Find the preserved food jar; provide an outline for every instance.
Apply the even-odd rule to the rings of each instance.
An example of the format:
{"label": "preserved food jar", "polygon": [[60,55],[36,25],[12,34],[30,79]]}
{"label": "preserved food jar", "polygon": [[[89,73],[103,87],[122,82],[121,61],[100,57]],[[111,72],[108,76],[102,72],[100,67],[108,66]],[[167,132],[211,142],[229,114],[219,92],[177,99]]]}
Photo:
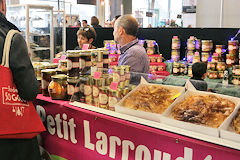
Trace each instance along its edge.
{"label": "preserved food jar", "polygon": [[180,65],[180,75],[184,75],[185,71],[186,64],[182,63]]}
{"label": "preserved food jar", "polygon": [[218,77],[219,79],[223,79],[224,77],[224,71],[218,71]]}
{"label": "preserved food jar", "polygon": [[225,71],[226,70],[226,66],[225,62],[218,62],[216,67],[217,69],[217,71]]}
{"label": "preserved food jar", "polygon": [[42,88],[42,94],[45,96],[49,96],[48,88],[49,84],[51,81],[52,80],[51,77],[52,76],[56,74],[56,70],[54,69],[46,69],[44,70],[41,71],[42,76],[41,74],[42,80],[41,79]]}
{"label": "preserved food jar", "polygon": [[155,63],[157,61],[156,57],[152,56],[150,57],[149,58],[151,63]]}
{"label": "preserved food jar", "polygon": [[98,89],[100,90],[99,97],[99,106],[100,108],[109,109],[108,102],[108,88],[106,87],[102,87]]}
{"label": "preserved food jar", "polygon": [[67,75],[70,77],[78,77],[79,75],[79,60],[80,54],[78,52],[70,51],[72,52],[68,51],[67,56],[67,67],[68,71]]}
{"label": "preserved food jar", "polygon": [[196,42],[195,47],[198,52],[199,50],[200,52],[201,44],[201,40],[200,39],[196,39],[196,40],[195,44]]}
{"label": "preserved food jar", "polygon": [[240,81],[240,76],[233,76],[232,83],[235,85],[239,85],[240,83],[239,79]]}
{"label": "preserved food jar", "polygon": [[228,50],[229,54],[236,54],[238,49],[238,40],[229,40],[228,43]]}
{"label": "preserved food jar", "polygon": [[216,71],[212,71],[208,70],[207,73],[208,71],[208,78],[211,79],[218,79],[218,72]]}
{"label": "preserved food jar", "polygon": [[224,53],[225,45],[216,45],[215,51],[218,55],[222,55],[220,54]]}
{"label": "preserved food jar", "polygon": [[210,70],[215,71],[216,69],[216,65],[218,65],[214,62],[209,62],[207,65],[207,69]]}
{"label": "preserved food jar", "polygon": [[147,51],[148,56],[149,55],[153,55],[155,51],[155,48],[149,48],[148,46]]}
{"label": "preserved food jar", "polygon": [[202,40],[202,50],[203,52],[207,52],[211,51],[213,47],[213,43],[212,40]]}
{"label": "preserved food jar", "polygon": [[212,62],[218,63],[219,61],[219,57],[217,56],[212,56]]}
{"label": "preserved food jar", "polygon": [[188,51],[187,54],[187,61],[188,63],[192,63],[193,62],[193,58],[194,52],[192,51]]}
{"label": "preserved food jar", "polygon": [[51,76],[52,80],[49,85],[48,87],[49,93],[51,98],[55,100],[65,100],[67,95],[67,75],[61,74],[57,75],[55,75]]}
{"label": "preserved food jar", "polygon": [[85,74],[85,72],[86,72],[90,69],[92,65],[91,58],[91,51],[82,51],[80,52],[79,63],[79,72],[80,70],[81,74]]}
{"label": "preserved food jar", "polygon": [[86,79],[86,84],[84,84],[84,91],[85,99],[85,103],[90,104],[94,103],[93,102],[92,89],[92,87],[93,81],[91,77],[92,76],[87,76]]}
{"label": "preserved food jar", "polygon": [[59,60],[59,63],[58,68],[61,69],[65,69],[66,71],[67,67],[67,60]]}
{"label": "preserved food jar", "polygon": [[209,58],[209,52],[202,52],[202,54],[201,61],[205,63],[207,63]]}
{"label": "preserved food jar", "polygon": [[113,90],[109,88],[108,87],[109,93],[109,101],[108,99],[109,106],[109,110],[113,110],[114,111],[115,110],[114,105],[119,102],[122,96],[122,90],[121,89]]}
{"label": "preserved food jar", "polygon": [[156,41],[154,40],[148,40],[146,41],[147,43],[147,47],[152,48],[154,48]]}
{"label": "preserved food jar", "polygon": [[57,74],[63,74],[67,75],[68,70],[66,69],[57,68],[56,71]]}
{"label": "preserved food jar", "polygon": [[159,65],[157,70],[160,71],[164,71],[164,67],[165,66]]}
{"label": "preserved food jar", "polygon": [[232,71],[233,75],[240,76],[240,65],[235,65],[234,67],[233,65],[233,70]]}
{"label": "preserved food jar", "polygon": [[125,70],[125,86],[129,86],[130,82],[130,76],[131,78],[130,73],[130,66],[126,65]]}
{"label": "preserved food jar", "polygon": [[120,85],[119,83],[120,88],[124,88],[125,86],[125,70],[126,66],[124,65],[118,67],[120,67]]}
{"label": "preserved food jar", "polygon": [[180,39],[179,41],[178,36],[173,36],[172,41],[172,50],[179,50],[180,48]]}
{"label": "preserved food jar", "polygon": [[193,64],[197,62],[200,62],[200,56],[196,55],[194,55],[193,58],[193,63],[192,61]]}
{"label": "preserved food jar", "polygon": [[[80,97],[79,92],[80,92],[79,83],[79,78],[77,77],[67,77],[67,82],[68,82],[67,86],[67,90],[68,100],[75,101],[80,101]],[[72,97],[73,95],[73,99]]]}
{"label": "preserved food jar", "polygon": [[188,39],[187,44],[187,50],[191,50],[191,51],[195,50],[195,41],[193,36],[193,39]]}
{"label": "preserved food jar", "polygon": [[179,61],[180,55],[180,54],[179,50],[172,50],[171,56],[171,60],[175,62]]}
{"label": "preserved food jar", "polygon": [[120,83],[121,78],[120,73],[121,70],[119,66],[115,66],[113,70],[113,82]]}
{"label": "preserved food jar", "polygon": [[188,64],[188,76],[191,77],[193,76],[192,71],[192,64]]}
{"label": "preserved food jar", "polygon": [[102,79],[93,79],[93,83],[94,81],[92,89],[93,101],[93,105],[96,105],[94,106],[99,107],[99,96],[100,88],[103,87],[102,84]]}
{"label": "preserved food jar", "polygon": [[180,74],[180,64],[175,62],[173,65],[173,75],[177,76],[178,75]]}
{"label": "preserved food jar", "polygon": [[234,63],[234,55],[232,54],[226,54],[226,63],[228,67],[232,67],[232,66]]}
{"label": "preserved food jar", "polygon": [[162,55],[161,53],[159,57],[157,57],[157,61],[158,63],[162,63],[163,61]]}

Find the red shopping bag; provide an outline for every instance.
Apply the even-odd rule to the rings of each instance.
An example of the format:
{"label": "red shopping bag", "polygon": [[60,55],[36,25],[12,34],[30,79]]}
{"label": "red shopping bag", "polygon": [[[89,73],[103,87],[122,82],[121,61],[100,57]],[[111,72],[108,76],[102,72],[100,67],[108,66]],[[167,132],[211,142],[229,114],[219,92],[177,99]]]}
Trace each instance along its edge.
{"label": "red shopping bag", "polygon": [[32,138],[41,132],[45,131],[45,128],[37,112],[36,112],[35,108],[31,102],[22,101],[18,95],[18,91],[13,81],[11,70],[9,68],[9,53],[11,42],[13,35],[20,32],[14,30],[10,30],[7,35],[4,46],[3,56],[2,63],[0,66],[0,73],[1,77],[0,84],[0,138]]}

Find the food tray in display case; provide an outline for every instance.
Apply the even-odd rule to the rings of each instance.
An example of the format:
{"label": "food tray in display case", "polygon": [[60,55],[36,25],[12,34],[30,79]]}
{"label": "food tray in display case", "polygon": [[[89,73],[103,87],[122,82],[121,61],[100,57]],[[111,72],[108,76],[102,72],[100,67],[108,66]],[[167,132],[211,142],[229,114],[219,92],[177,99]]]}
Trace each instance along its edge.
{"label": "food tray in display case", "polygon": [[121,113],[141,118],[158,122],[160,122],[160,114],[164,112],[164,110],[168,108],[173,102],[177,97],[185,92],[185,88],[183,87],[179,87],[167,85],[152,84],[146,83],[141,83],[133,90],[124,97],[119,103],[115,105],[115,111]]}
{"label": "food tray in display case", "polygon": [[[188,90],[185,94],[181,95],[160,117],[160,121],[165,124],[183,129],[192,131],[216,137],[219,137],[219,133],[221,128],[225,125],[234,113],[238,110],[239,106],[240,99],[234,97],[223,95],[208,92]],[[177,117],[182,120],[173,119]]]}
{"label": "food tray in display case", "polygon": [[[221,138],[229,140],[238,142],[239,144],[240,142],[240,134],[237,133],[234,129],[233,124],[233,120],[235,120],[236,116],[239,115],[239,110],[240,112],[239,108],[238,110],[235,110],[226,121],[222,127],[220,131],[220,136]],[[238,127],[240,127],[239,124]]]}

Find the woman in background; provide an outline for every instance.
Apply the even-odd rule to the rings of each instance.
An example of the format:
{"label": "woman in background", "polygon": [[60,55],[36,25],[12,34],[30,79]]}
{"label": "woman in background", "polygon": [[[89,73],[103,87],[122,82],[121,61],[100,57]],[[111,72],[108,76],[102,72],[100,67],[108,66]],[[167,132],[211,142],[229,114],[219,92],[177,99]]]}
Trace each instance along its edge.
{"label": "woman in background", "polygon": [[84,44],[89,44],[88,50],[89,49],[96,49],[96,47],[92,45],[93,42],[96,38],[96,33],[94,28],[90,27],[83,27],[85,28],[80,28],[77,33],[77,37],[78,45],[75,49],[76,50],[80,50],[82,49]]}

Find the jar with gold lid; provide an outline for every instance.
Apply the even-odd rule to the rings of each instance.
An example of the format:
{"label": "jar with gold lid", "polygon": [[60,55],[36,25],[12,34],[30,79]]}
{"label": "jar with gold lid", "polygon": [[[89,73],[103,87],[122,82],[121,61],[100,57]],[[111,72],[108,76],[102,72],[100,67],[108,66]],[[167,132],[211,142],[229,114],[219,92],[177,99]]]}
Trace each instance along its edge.
{"label": "jar with gold lid", "polygon": [[182,63],[180,63],[180,73],[178,74],[183,75],[184,75],[186,66],[186,64]]}
{"label": "jar with gold lid", "polygon": [[218,72],[217,71],[213,71],[209,70],[207,71],[208,75],[208,78],[211,79],[218,79]]}
{"label": "jar with gold lid", "polygon": [[80,54],[77,52],[71,51],[70,53],[70,50],[67,54],[67,67],[68,71],[67,75],[71,77],[78,77],[79,75],[79,60]]}
{"label": "jar with gold lid", "polygon": [[171,60],[175,62],[179,61],[180,57],[180,53],[179,50],[172,50],[171,55]]}
{"label": "jar with gold lid", "polygon": [[201,47],[201,40],[200,39],[196,39],[195,43],[195,47],[197,51],[200,51]]}
{"label": "jar with gold lid", "polygon": [[173,64],[173,75],[177,76],[178,75],[180,74],[180,64],[176,62]]}
{"label": "jar with gold lid", "polygon": [[91,76],[86,76],[86,83],[84,85],[84,91],[85,99],[85,103],[90,104],[94,103],[93,102],[93,98],[92,94],[93,88],[92,90],[93,80]]}
{"label": "jar with gold lid", "polygon": [[209,52],[202,52],[201,59],[202,62],[207,63],[209,58]]}
{"label": "jar with gold lid", "polygon": [[202,51],[207,52],[211,51],[213,47],[213,43],[212,40],[202,40]]}
{"label": "jar with gold lid", "polygon": [[226,70],[226,66],[225,62],[218,62],[216,67],[217,71],[225,71]]}
{"label": "jar with gold lid", "polygon": [[[76,101],[80,101],[80,97],[78,95],[78,97],[75,95],[79,94],[80,89],[79,84],[79,78],[77,77],[67,77],[67,83],[68,81],[67,88],[67,92],[68,100]],[[72,96],[74,96],[73,100],[72,98],[71,100]]]}
{"label": "jar with gold lid", "polygon": [[219,57],[217,56],[212,56],[212,62],[218,63],[219,61]]}
{"label": "jar with gold lid", "polygon": [[194,55],[193,58],[193,63],[192,61],[193,64],[197,62],[200,62],[200,56],[198,55]]}
{"label": "jar with gold lid", "polygon": [[65,100],[67,95],[67,75],[61,74],[57,75],[55,75],[51,76],[52,80],[49,85],[48,88],[49,94],[52,99],[57,100]]}
{"label": "jar with gold lid", "polygon": [[67,70],[67,60],[59,60],[59,64],[58,67],[59,69],[63,69]]}
{"label": "jar with gold lid", "polygon": [[108,88],[109,92],[108,91],[109,95],[109,101],[108,99],[109,106],[109,110],[113,110],[114,111],[115,110],[114,105],[119,102],[122,96],[122,89],[113,90],[109,88],[111,87]]}
{"label": "jar with gold lid", "polygon": [[42,77],[41,81],[42,87],[42,92],[43,96],[49,96],[48,88],[49,84],[51,81],[52,80],[51,77],[52,76],[56,74],[56,70],[54,69],[44,69],[46,70],[41,70],[41,79]]}
{"label": "jar with gold lid", "polygon": [[216,67],[217,63],[213,62],[208,62],[207,67],[208,71],[209,70],[215,71],[216,69]]}
{"label": "jar with gold lid", "polygon": [[232,54],[226,54],[226,63],[228,67],[232,67],[232,66],[234,63],[234,55]]}
{"label": "jar with gold lid", "polygon": [[220,55],[224,52],[225,46],[226,45],[216,45],[215,50],[215,52],[219,55]]}
{"label": "jar with gold lid", "polygon": [[193,62],[193,58],[194,52],[192,51],[188,51],[187,54],[187,61],[188,63],[192,63]]}

